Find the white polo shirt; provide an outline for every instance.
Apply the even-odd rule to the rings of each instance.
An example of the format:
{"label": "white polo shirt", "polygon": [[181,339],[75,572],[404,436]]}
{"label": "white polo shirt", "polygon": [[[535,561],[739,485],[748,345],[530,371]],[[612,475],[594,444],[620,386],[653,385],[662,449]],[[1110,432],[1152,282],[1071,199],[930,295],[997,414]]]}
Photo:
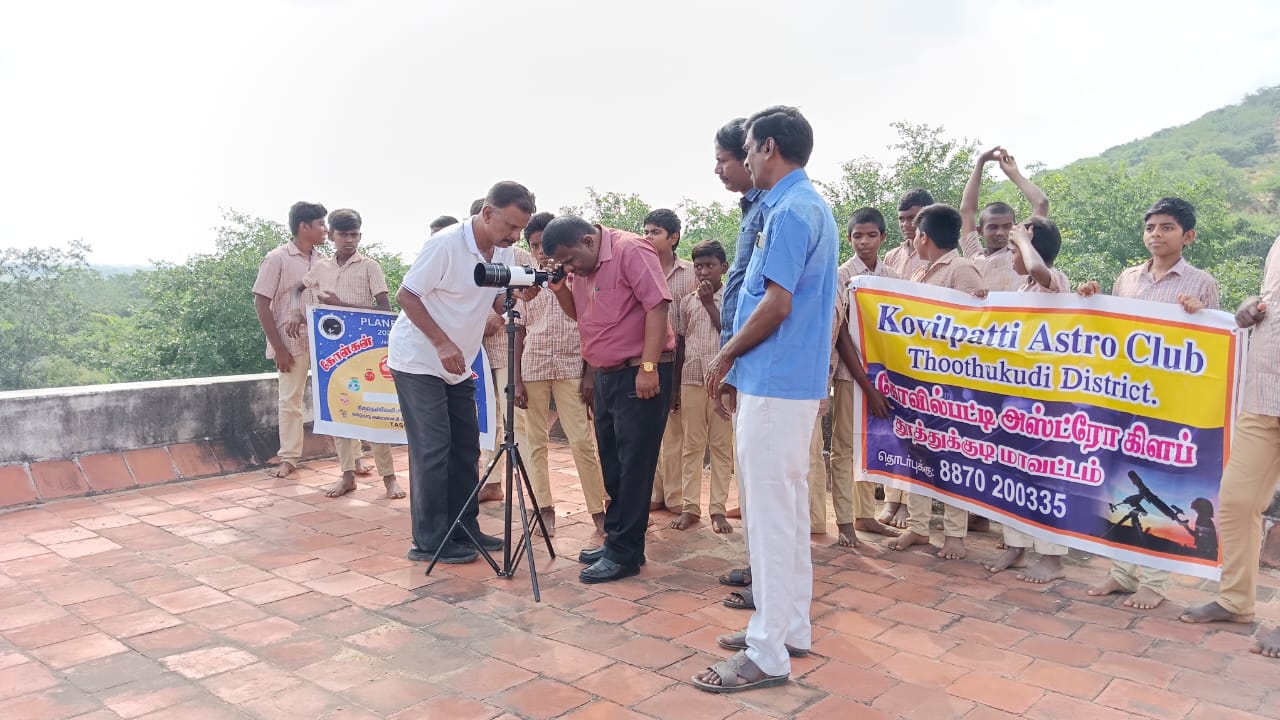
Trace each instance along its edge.
{"label": "white polo shirt", "polygon": [[395,371],[440,377],[450,384],[456,384],[471,376],[470,365],[480,350],[487,317],[492,310],[495,295],[503,293],[502,289],[477,286],[474,281],[475,263],[490,262],[510,265],[515,261],[513,248],[494,248],[492,260],[486,260],[477,247],[471,217],[456,225],[442,230],[426,242],[403,279],[401,286],[419,297],[432,318],[461,351],[468,368],[462,375],[444,371],[436,347],[402,310],[389,333],[388,366]]}

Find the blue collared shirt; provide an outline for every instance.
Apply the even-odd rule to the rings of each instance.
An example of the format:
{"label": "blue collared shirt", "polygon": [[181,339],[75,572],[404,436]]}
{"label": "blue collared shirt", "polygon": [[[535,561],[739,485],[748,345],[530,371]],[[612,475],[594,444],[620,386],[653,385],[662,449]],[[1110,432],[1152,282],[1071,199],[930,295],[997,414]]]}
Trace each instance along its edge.
{"label": "blue collared shirt", "polygon": [[775,283],[792,294],[791,311],[773,334],[737,359],[727,380],[741,392],[755,396],[800,400],[819,400],[826,397],[838,268],[839,235],[831,209],[812,184],[803,169],[796,169],[780,180],[758,203],[764,211],[764,228],[751,256],[739,295],[734,331],[738,332],[765,296],[767,282]]}
{"label": "blue collared shirt", "polygon": [[735,332],[735,319],[740,289],[758,237],[764,226],[764,212],[763,205],[760,201],[765,192],[753,187],[741,198],[742,219],[740,225],[740,233],[737,240],[734,261],[727,275],[723,290],[721,346],[728,342]]}

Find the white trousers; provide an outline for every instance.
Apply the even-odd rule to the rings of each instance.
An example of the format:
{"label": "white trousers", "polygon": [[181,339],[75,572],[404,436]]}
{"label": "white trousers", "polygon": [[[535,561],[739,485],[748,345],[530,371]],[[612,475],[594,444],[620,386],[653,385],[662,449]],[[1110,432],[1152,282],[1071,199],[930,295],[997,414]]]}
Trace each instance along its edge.
{"label": "white trousers", "polygon": [[786,645],[806,649],[811,647],[810,608],[813,590],[808,491],[809,450],[814,418],[818,413],[819,400],[790,400],[762,397],[739,393],[735,417],[736,455],[745,524],[751,526],[748,538],[755,610],[747,626],[747,655],[766,675],[789,675],[790,663]]}

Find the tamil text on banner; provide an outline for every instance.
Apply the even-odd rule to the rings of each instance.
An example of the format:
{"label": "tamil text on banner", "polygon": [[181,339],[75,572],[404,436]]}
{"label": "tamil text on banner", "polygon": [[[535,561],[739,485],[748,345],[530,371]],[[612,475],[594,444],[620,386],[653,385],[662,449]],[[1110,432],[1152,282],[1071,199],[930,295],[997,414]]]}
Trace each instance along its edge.
{"label": "tamil text on banner", "polygon": [[[307,308],[308,334],[312,356],[312,389],[315,433],[395,444],[407,443],[397,393],[387,361],[388,334],[397,314],[378,310],[345,308],[330,306],[312,306]],[[482,348],[473,365],[481,449],[494,449],[496,412],[492,375],[487,358]]]}
{"label": "tamil text on banner", "polygon": [[1029,293],[992,293],[985,301],[947,289],[881,278],[859,278],[853,283],[851,331],[863,352],[872,384],[890,400],[893,411],[888,420],[865,415],[864,461],[867,474],[979,514],[1028,533],[1092,553],[1206,578],[1218,577],[1219,555],[1215,519],[1220,481],[1228,449],[1245,344],[1229,314],[1207,310],[1188,315],[1180,306],[1102,296]]}

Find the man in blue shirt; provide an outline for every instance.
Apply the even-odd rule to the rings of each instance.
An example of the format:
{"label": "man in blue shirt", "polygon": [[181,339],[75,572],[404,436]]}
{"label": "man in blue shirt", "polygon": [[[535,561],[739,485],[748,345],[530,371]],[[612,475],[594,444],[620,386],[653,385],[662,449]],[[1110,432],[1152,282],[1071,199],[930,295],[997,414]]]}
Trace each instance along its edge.
{"label": "man in blue shirt", "polygon": [[755,244],[739,295],[733,336],[707,367],[707,388],[723,417],[734,413],[737,464],[750,553],[755,610],[746,631],[718,638],[720,645],[741,652],[692,678],[696,687],[713,692],[729,692],[782,684],[789,679],[790,655],[807,655],[811,644],[810,610],[812,587],[807,478],[811,432],[822,399],[826,396],[837,273],[839,235],[832,212],[803,171],[813,148],[812,127],[797,109],[778,106],[757,113],[747,122],[746,163],[755,187],[763,191],[764,227]]}

